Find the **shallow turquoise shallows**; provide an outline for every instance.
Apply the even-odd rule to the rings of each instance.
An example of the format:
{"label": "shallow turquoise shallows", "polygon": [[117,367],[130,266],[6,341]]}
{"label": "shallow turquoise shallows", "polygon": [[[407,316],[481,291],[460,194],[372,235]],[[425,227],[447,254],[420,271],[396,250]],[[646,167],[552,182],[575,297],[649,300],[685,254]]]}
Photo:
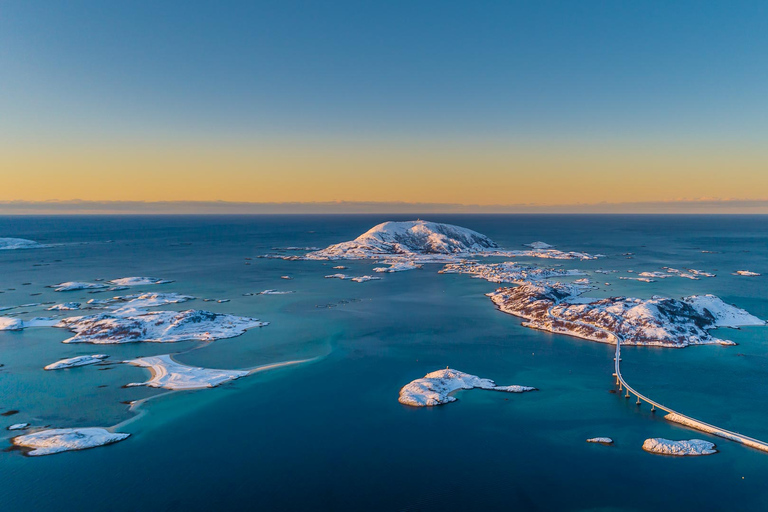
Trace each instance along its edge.
{"label": "shallow turquoise shallows", "polygon": [[[350,275],[372,274],[373,262],[288,261],[256,258],[280,246],[321,247],[352,238],[392,216],[85,217],[1,217],[0,236],[30,239],[53,246],[41,249],[0,251],[0,307],[43,302],[87,301],[105,294],[52,291],[51,283],[150,275],[175,282],[116,293],[159,290],[194,295],[198,300],[159,309],[200,309],[259,318],[271,325],[179,355],[179,362],[228,370],[290,360],[313,358],[312,362],[259,373],[212,389],[169,393],[145,403],[143,416],[119,429],[132,437],[111,446],[41,457],[26,457],[17,451],[0,452],[0,503],[6,511],[160,510],[369,511],[473,510],[508,511],[768,510],[768,454],[676,425],[614,392],[613,346],[522,328],[520,319],[499,312],[485,295],[498,285],[464,275],[441,275],[437,264],[363,283],[322,278],[340,263]],[[584,270],[613,269],[621,272],[591,275],[596,295],[673,296],[713,293],[763,319],[768,318],[768,217],[757,216],[431,216],[427,219],[460,225],[486,234],[506,249],[523,249],[523,244],[541,240],[563,249],[605,254],[607,258],[591,261],[519,260],[526,263]],[[162,394],[163,390],[122,385],[149,379],[147,370],[127,365],[93,366],[45,372],[43,366],[63,358],[103,352],[115,360],[188,351],[201,343],[61,344],[71,334],[50,326],[0,334],[0,412],[20,411],[0,418],[0,444],[10,448],[8,425],[25,422],[54,427],[107,427],[135,417],[124,402]],[[768,441],[768,327],[752,327],[716,333],[738,346],[696,346],[683,349],[628,347],[623,350],[623,377],[642,393],[670,407],[710,423]],[[434,408],[414,408],[398,404],[398,391],[406,383],[446,366],[507,384],[535,386],[538,392],[515,394],[478,390],[459,391],[455,402]],[[650,454],[640,449],[645,438],[709,439],[720,451],[712,456],[674,458]],[[692,280],[675,277],[648,283],[618,279],[665,266],[704,270],[718,277]],[[50,314],[43,305],[4,311],[26,319]],[[584,442],[596,435],[614,438],[613,447]],[[297,292],[284,295],[244,295],[267,289]],[[733,276],[735,270],[759,271],[760,277]]]}

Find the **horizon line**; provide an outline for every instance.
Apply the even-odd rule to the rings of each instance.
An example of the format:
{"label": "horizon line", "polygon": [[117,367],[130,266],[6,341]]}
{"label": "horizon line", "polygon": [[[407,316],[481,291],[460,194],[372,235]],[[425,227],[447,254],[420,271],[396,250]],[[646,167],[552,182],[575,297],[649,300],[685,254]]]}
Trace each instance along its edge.
{"label": "horizon line", "polygon": [[590,214],[768,214],[768,199],[729,199],[703,198],[665,201],[577,203],[567,204],[494,204],[490,205],[392,201],[343,201],[277,202],[193,201],[121,201],[61,200],[29,201],[24,200],[0,201],[0,215],[133,215],[260,214]]}

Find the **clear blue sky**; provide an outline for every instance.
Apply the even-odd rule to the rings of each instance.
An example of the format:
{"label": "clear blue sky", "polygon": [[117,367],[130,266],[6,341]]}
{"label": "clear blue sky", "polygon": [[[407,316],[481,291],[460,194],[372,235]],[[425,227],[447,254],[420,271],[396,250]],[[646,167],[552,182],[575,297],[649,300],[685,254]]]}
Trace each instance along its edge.
{"label": "clear blue sky", "polygon": [[240,144],[292,144],[299,140],[332,145],[353,140],[376,144],[446,140],[459,144],[523,142],[539,148],[572,142],[592,148],[627,143],[656,149],[680,143],[695,147],[718,145],[738,151],[764,143],[768,135],[768,2],[760,1],[342,1],[207,2],[91,1],[4,1],[0,3],[0,133],[6,145],[25,146],[31,151],[48,144],[141,143],[158,140],[193,145],[238,140]]}

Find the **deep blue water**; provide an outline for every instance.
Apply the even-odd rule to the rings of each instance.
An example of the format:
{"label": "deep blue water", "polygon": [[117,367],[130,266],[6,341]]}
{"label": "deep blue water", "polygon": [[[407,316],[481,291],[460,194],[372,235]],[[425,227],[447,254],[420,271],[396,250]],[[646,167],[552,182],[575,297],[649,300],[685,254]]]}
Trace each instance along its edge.
{"label": "deep blue water", "polygon": [[[352,238],[392,216],[0,217],[0,237],[20,237],[57,245],[45,249],[0,251],[0,307],[43,301],[82,301],[99,296],[80,292],[56,293],[45,286],[63,281],[145,275],[175,280],[172,284],[143,288],[232,300],[226,303],[196,301],[163,309],[197,308],[261,318],[272,324],[179,356],[184,363],[221,368],[243,368],[290,359],[317,357],[316,362],[254,375],[215,389],[174,393],[146,403],[146,415],[122,429],[133,437],[111,446],[32,459],[15,452],[0,452],[0,503],[9,510],[208,510],[212,509],[417,511],[422,510],[768,510],[768,454],[673,425],[611,392],[613,347],[526,329],[517,318],[498,312],[484,295],[497,286],[465,275],[438,275],[439,264],[361,284],[324,278],[337,263],[256,259],[276,246],[324,246]],[[603,284],[594,294],[665,295],[712,293],[762,318],[768,318],[768,216],[617,216],[429,215],[430,220],[453,223],[484,233],[508,249],[540,239],[560,248],[608,255],[599,261],[530,261],[584,270],[617,269],[620,273],[592,277]],[[0,332],[0,412],[18,408],[19,414],[0,418],[0,442],[8,446],[6,426],[20,422],[56,427],[113,425],[132,416],[121,402],[160,394],[156,389],[120,387],[147,377],[145,370],[121,364],[106,372],[94,366],[47,373],[41,367],[60,358],[103,351],[115,359],[184,351],[196,344],[65,345],[66,330],[31,327],[21,332]],[[740,344],[735,347],[705,346],[681,350],[635,347],[623,349],[623,372],[628,381],[651,398],[706,421],[768,441],[768,328],[732,329],[721,335]],[[541,391],[518,395],[471,390],[458,393],[459,401],[442,407],[415,409],[397,403],[398,389],[410,381],[446,365],[505,384],[532,385]],[[647,437],[711,439],[721,452],[710,457],[672,458],[647,454],[639,448]],[[629,271],[659,270],[662,265],[716,272],[717,278],[697,280],[671,278],[652,283],[618,280]],[[371,262],[342,262],[354,276],[371,272]],[[268,288],[297,291],[292,295],[242,296]],[[611,436],[616,446],[587,445],[585,438]],[[755,278],[732,276],[739,268],[763,273]],[[47,314],[42,307],[29,307],[23,318]]]}

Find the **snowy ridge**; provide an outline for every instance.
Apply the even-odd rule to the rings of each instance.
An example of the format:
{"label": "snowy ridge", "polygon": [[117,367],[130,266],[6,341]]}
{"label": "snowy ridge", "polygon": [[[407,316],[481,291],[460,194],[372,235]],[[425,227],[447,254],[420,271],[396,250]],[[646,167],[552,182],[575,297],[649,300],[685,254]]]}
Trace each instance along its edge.
{"label": "snowy ridge", "polygon": [[447,368],[429,373],[422,378],[412,381],[401,389],[398,401],[403,404],[417,407],[434,406],[448,403],[458,400],[449,394],[460,389],[470,389],[477,388],[498,391],[520,393],[537,389],[531,387],[514,385],[510,386],[497,386],[491,379],[485,379],[453,369]]}

